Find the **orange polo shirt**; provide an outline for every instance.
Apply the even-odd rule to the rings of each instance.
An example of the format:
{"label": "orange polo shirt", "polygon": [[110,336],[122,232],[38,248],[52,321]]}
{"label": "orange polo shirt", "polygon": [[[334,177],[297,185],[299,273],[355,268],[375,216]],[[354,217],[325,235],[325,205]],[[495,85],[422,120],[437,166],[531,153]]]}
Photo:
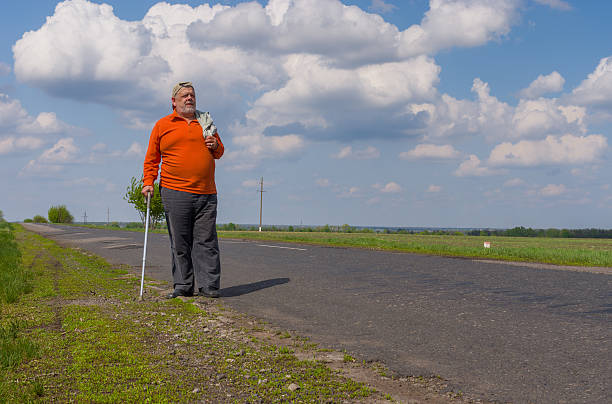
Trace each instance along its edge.
{"label": "orange polo shirt", "polygon": [[204,141],[202,128],[198,121],[194,120],[189,123],[175,112],[159,120],[152,130],[144,163],[143,182],[145,186],[153,184],[157,177],[159,164],[161,160],[160,186],[175,190],[198,194],[217,194],[214,177],[215,173],[215,159],[219,159],[224,154],[224,147],[218,134],[214,135],[218,143],[218,148],[212,151],[207,148]]}

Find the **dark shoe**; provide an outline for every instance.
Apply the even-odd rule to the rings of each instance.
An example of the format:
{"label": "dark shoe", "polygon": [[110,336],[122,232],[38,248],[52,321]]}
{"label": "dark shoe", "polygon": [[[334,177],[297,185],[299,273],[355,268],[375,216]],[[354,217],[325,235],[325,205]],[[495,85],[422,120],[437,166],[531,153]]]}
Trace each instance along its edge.
{"label": "dark shoe", "polygon": [[176,290],[166,296],[167,299],[172,299],[180,296],[187,297],[192,297],[193,295],[193,293],[189,293],[184,291],[178,290]]}
{"label": "dark shoe", "polygon": [[199,289],[199,291],[198,295],[201,296],[209,298],[219,298],[220,296],[220,294],[218,290],[211,290]]}

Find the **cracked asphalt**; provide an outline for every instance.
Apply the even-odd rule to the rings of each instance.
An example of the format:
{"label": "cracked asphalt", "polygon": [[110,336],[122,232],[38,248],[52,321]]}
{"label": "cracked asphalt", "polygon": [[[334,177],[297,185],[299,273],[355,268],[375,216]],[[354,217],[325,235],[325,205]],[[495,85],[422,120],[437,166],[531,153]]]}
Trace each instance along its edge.
{"label": "cracked asphalt", "polygon": [[[331,348],[345,350],[359,359],[382,361],[391,369],[403,375],[436,375],[446,379],[456,390],[484,400],[519,403],[612,403],[612,274],[611,270],[559,270],[554,267],[498,263],[401,253],[256,241],[221,239],[222,271],[222,300],[226,305],[302,335]],[[125,231],[99,230],[68,226],[26,224],[27,228],[62,244],[85,249],[103,257],[112,263],[129,265],[139,272],[142,264],[143,234]],[[168,235],[149,234],[146,273],[153,278],[171,281]]]}

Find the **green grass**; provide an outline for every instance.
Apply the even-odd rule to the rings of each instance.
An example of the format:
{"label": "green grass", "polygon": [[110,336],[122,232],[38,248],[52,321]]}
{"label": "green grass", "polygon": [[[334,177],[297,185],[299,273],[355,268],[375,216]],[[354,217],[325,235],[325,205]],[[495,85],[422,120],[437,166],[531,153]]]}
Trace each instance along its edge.
{"label": "green grass", "polygon": [[31,290],[31,286],[28,280],[29,274],[21,264],[21,255],[14,237],[12,225],[5,222],[0,222],[0,302],[11,303],[16,301],[20,295],[27,293]]}
{"label": "green grass", "polygon": [[[306,403],[355,401],[375,394],[364,385],[342,377],[320,362],[298,360],[290,348],[283,346],[278,347],[249,335],[250,330],[240,326],[232,327],[225,317],[232,314],[216,302],[203,305],[201,300],[164,299],[150,287],[155,282],[149,280],[145,302],[138,302],[139,278],[97,257],[61,247],[49,240],[15,226],[16,244],[20,251],[20,265],[31,276],[29,293],[20,295],[12,302],[0,301],[0,351],[15,352],[15,356],[0,357],[0,402],[21,403],[41,400],[47,402],[237,402],[301,402]],[[286,387],[293,382],[300,387],[293,392]]]}
{"label": "green grass", "polygon": [[[437,255],[515,261],[548,263],[562,265],[612,267],[612,239],[581,239],[518,237],[497,237],[475,236],[376,234],[342,233],[324,233],[274,232],[219,231],[219,236],[225,238],[237,238],[344,247],[352,247]],[[491,241],[492,248],[483,248],[483,241]]]}
{"label": "green grass", "polygon": [[12,320],[5,325],[0,325],[0,369],[10,369],[15,367],[20,364],[23,360],[35,356],[37,352],[37,346],[29,339],[21,335],[21,323],[13,318]]}
{"label": "green grass", "polygon": [[[22,257],[14,237],[12,225],[2,221],[0,225],[0,307],[17,302],[22,295],[29,293],[32,289],[32,285],[28,280],[30,274],[22,263]],[[5,316],[4,310],[0,310],[0,357],[0,372],[15,368],[26,359],[34,357],[38,351],[37,345],[22,332],[26,325],[20,317]]]}

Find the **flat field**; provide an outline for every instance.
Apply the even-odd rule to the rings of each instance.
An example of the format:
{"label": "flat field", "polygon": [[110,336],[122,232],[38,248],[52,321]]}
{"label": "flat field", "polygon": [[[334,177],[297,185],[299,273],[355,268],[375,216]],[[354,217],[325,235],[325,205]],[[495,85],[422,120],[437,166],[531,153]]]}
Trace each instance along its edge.
{"label": "flat field", "polygon": [[[363,233],[291,232],[219,231],[219,236],[225,238],[236,238],[279,241],[285,242],[387,250],[447,256],[455,256],[514,261],[546,263],[562,265],[612,267],[612,239],[541,238],[537,237],[498,237],[476,236],[442,235],[371,234]],[[485,240],[491,243],[491,248],[483,248]]]}

